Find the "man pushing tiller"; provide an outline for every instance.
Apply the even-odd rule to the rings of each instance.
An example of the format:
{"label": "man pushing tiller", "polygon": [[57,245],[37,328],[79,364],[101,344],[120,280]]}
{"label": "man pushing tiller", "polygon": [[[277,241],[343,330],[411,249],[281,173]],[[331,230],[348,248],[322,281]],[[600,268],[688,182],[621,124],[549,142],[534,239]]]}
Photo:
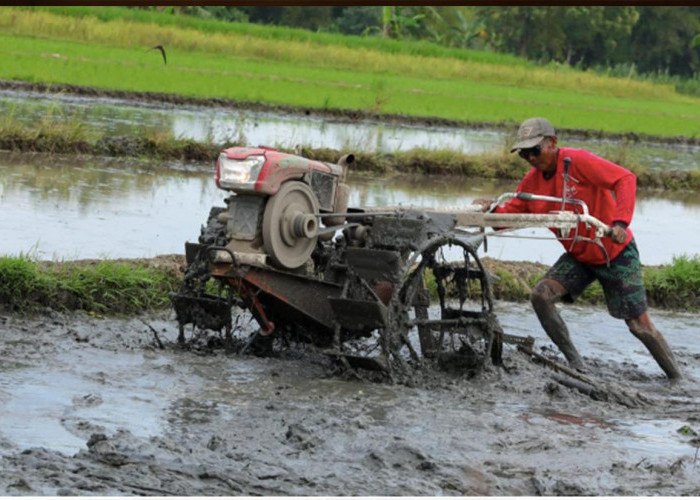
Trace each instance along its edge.
{"label": "man pushing tiller", "polygon": [[[587,204],[590,215],[612,227],[610,238],[594,238],[595,228],[585,228],[583,224],[566,234],[561,234],[561,230],[552,229],[566,251],[535,286],[531,295],[532,305],[545,331],[562,352],[571,366],[583,372],[584,364],[572,342],[566,325],[554,305],[560,301],[572,302],[596,279],[601,283],[609,312],[613,317],[624,319],[632,334],[644,344],[669,379],[681,379],[681,374],[674,357],[664,337],[654,326],[649,315],[638,250],[629,225],[633,215],[636,196],[636,176],[628,170],[612,162],[597,156],[586,150],[558,147],[556,131],[546,118],[531,118],[521,123],[511,152],[516,152],[533,167],[520,181],[516,192],[537,195],[532,197],[515,197],[502,206],[494,206],[493,200],[475,200],[484,210],[499,213],[548,213],[553,211],[575,209],[574,200]],[[545,198],[556,198],[561,201],[549,200]]]}

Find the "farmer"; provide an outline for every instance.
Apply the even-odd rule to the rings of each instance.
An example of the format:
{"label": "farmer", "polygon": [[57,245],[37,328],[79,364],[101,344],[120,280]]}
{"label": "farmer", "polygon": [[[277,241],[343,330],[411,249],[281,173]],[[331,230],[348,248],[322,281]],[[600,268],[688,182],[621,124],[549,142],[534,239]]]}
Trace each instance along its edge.
{"label": "farmer", "polygon": [[[613,317],[624,319],[632,334],[644,344],[669,379],[680,379],[681,375],[673,355],[664,337],[654,326],[648,313],[639,255],[632,233],[628,227],[633,215],[636,193],[636,176],[627,169],[584,150],[559,147],[555,130],[546,118],[530,118],[522,123],[518,130],[516,141],[511,150],[533,166],[520,182],[516,191],[561,198],[573,198],[586,202],[590,215],[612,227],[612,234],[599,240],[602,246],[594,242],[595,228],[586,229],[583,223],[568,234],[560,234],[560,230],[551,228],[566,251],[535,286],[531,294],[531,303],[544,330],[561,351],[573,368],[584,371],[583,361],[572,342],[566,325],[554,305],[559,301],[572,302],[596,279],[602,284],[609,312]],[[492,210],[497,213],[547,213],[562,209],[562,202],[542,201],[526,201],[515,198]],[[475,200],[487,212],[493,200]],[[567,203],[566,210],[573,210],[581,206]]]}

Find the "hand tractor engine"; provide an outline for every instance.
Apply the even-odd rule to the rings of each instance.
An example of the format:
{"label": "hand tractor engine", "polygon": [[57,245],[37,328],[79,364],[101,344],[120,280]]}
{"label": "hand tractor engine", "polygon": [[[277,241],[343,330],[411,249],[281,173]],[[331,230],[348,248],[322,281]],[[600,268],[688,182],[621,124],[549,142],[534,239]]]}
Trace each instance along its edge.
{"label": "hand tractor engine", "polygon": [[280,338],[312,344],[349,369],[376,369],[391,376],[433,363],[464,371],[477,371],[488,361],[500,363],[502,331],[494,314],[489,278],[475,251],[483,241],[483,232],[456,231],[457,218],[454,214],[398,207],[348,208],[349,192],[345,177],[354,155],[345,155],[335,164],[313,160],[267,148],[234,147],[222,151],[217,161],[216,184],[228,194],[225,207],[213,207],[206,225],[202,228],[198,243],[185,243],[187,267],[181,289],[171,297],[180,327],[179,342],[186,343],[184,326],[191,323],[194,328],[225,331],[225,344],[232,346],[232,318],[247,310],[259,325],[255,338]]}

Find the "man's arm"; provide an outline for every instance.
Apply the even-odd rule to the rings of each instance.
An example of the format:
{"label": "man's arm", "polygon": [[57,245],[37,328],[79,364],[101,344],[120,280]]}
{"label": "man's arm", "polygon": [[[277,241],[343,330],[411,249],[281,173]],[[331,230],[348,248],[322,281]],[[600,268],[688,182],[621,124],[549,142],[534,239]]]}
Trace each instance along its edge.
{"label": "man's arm", "polygon": [[626,229],[631,222],[634,210],[636,198],[636,186],[637,180],[635,175],[627,170],[627,174],[619,178],[613,185],[611,190],[615,193],[616,207],[613,216],[613,225]]}
{"label": "man's arm", "polygon": [[578,161],[583,161],[585,165],[579,165],[577,172],[590,183],[614,192],[616,204],[612,219],[612,225],[625,229],[631,222],[635,207],[637,179],[635,175],[627,169],[608,160],[596,156],[590,153],[581,157]]}

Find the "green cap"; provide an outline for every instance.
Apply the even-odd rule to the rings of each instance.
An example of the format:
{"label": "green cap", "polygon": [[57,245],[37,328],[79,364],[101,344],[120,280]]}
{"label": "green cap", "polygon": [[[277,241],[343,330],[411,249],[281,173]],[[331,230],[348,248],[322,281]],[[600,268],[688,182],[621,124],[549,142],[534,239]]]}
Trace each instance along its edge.
{"label": "green cap", "polygon": [[546,137],[556,136],[556,133],[551,123],[546,118],[531,118],[524,121],[520,126],[517,133],[516,142],[512,147],[510,151],[511,153],[519,150],[533,147],[540,143]]}

